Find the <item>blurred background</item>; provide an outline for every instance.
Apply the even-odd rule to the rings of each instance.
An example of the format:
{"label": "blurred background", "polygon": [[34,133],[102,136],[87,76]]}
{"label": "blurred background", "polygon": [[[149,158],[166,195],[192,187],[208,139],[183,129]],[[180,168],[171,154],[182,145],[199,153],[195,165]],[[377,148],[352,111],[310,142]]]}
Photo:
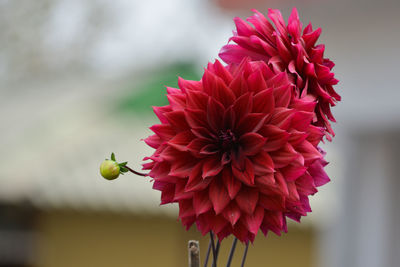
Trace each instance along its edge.
{"label": "blurred background", "polygon": [[[289,223],[289,233],[280,237],[259,235],[249,252],[246,266],[349,267],[395,267],[400,265],[400,179],[398,170],[400,143],[400,90],[397,79],[399,74],[400,4],[399,0],[245,0],[113,0],[57,0],[15,1],[0,0],[0,133],[0,267],[160,266],[187,266],[186,246],[189,239],[200,239],[202,259],[206,255],[208,240],[200,236],[194,227],[186,233],[177,220],[176,206],[159,207],[160,192],[151,189],[152,184],[146,179],[129,175],[111,182],[102,179],[98,172],[99,164],[114,151],[119,161],[128,161],[131,167],[139,170],[142,158],[153,151],[140,140],[151,134],[147,127],[156,122],[150,106],[165,105],[165,85],[176,86],[178,76],[188,79],[199,79],[205,63],[216,58],[220,47],[226,43],[234,27],[233,16],[249,16],[251,7],[266,13],[267,8],[280,8],[287,19],[293,6],[297,6],[304,25],[311,21],[315,27],[323,27],[321,42],[327,45],[326,55],[336,63],[335,72],[340,82],[336,89],[344,99],[333,111],[338,121],[334,126],[337,136],[333,142],[324,145],[330,165],[326,168],[332,180],[312,198],[313,212],[299,224]],[[222,243],[221,264],[226,260],[231,239]],[[243,247],[239,246],[233,266],[238,266]]]}

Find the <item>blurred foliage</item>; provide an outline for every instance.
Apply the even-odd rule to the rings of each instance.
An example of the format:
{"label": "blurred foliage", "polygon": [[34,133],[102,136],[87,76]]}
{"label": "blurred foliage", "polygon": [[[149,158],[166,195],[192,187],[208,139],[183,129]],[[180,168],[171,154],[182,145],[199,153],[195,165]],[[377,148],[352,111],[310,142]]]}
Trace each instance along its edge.
{"label": "blurred foliage", "polygon": [[178,76],[188,80],[199,80],[201,76],[199,75],[198,68],[195,64],[185,63],[177,63],[179,64],[170,65],[163,68],[152,71],[148,76],[144,77],[142,81],[129,85],[133,87],[131,91],[129,89],[129,94],[124,96],[117,104],[117,111],[122,113],[135,114],[147,114],[152,113],[152,106],[163,106],[169,104],[166,95],[166,86],[177,88],[178,84]]}

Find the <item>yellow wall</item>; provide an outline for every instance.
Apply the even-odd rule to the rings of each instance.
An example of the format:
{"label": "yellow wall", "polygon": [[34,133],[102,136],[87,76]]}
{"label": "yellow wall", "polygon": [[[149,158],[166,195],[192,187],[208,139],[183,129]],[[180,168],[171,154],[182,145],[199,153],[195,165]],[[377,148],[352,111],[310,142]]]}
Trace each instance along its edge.
{"label": "yellow wall", "polygon": [[[200,237],[194,227],[187,233],[176,220],[166,217],[144,217],[111,213],[77,212],[64,210],[43,212],[38,219],[39,235],[36,246],[37,250],[35,254],[37,267],[130,267],[134,266],[147,267],[157,266],[172,267],[187,266],[187,240],[192,239],[200,240],[201,257],[204,258],[208,244],[208,237]],[[278,237],[271,233],[266,239],[261,233],[256,239],[254,246],[250,246],[247,260],[246,267],[261,266],[286,267],[286,266],[309,267],[313,265],[314,251],[313,233],[311,229],[290,225],[288,234]],[[224,267],[232,239],[230,238],[222,242],[219,265]],[[239,245],[232,266],[240,266],[239,262],[243,251],[243,246]]]}

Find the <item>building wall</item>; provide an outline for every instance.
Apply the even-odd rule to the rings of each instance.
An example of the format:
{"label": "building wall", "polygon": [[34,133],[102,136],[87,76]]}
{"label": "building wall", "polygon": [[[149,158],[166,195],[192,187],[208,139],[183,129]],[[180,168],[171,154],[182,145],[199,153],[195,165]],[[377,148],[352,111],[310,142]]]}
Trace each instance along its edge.
{"label": "building wall", "polygon": [[[191,239],[200,240],[201,258],[204,260],[208,244],[208,237],[201,237],[194,227],[187,233],[175,219],[167,217],[147,217],[101,212],[78,212],[65,210],[63,211],[54,211],[42,212],[38,219],[37,224],[39,230],[34,261],[37,267],[103,267],[162,266],[166,267],[187,266],[187,241]],[[314,233],[312,229],[306,226],[300,227],[293,224],[289,226],[289,233],[279,237],[272,234],[266,238],[261,234],[256,238],[254,247],[250,245],[246,266],[284,266],[309,267],[314,265]],[[225,265],[232,239],[223,240],[219,260],[219,264]],[[238,245],[232,266],[239,266],[244,246]]]}

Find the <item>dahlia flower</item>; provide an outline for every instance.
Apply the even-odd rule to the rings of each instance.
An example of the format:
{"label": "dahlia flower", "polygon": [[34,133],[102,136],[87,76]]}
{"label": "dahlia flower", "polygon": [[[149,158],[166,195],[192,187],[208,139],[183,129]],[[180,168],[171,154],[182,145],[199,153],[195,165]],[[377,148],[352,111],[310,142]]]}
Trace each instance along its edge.
{"label": "dahlia flower", "polygon": [[279,70],[286,70],[289,74],[289,78],[297,87],[295,91],[296,98],[311,97],[316,102],[313,121],[313,125],[324,127],[326,131],[326,136],[328,140],[332,140],[330,135],[334,136],[334,132],[331,127],[329,120],[335,122],[335,119],[332,114],[330,108],[335,105],[335,101],[340,101],[341,97],[337,94],[333,88],[338,82],[331,71],[334,66],[333,62],[324,57],[325,46],[323,44],[315,45],[321,33],[321,28],[313,30],[311,23],[303,29],[296,8],[294,8],[286,24],[279,10],[269,9],[268,16],[275,26],[271,24],[265,16],[256,10],[253,10],[255,14],[247,18],[248,23],[237,17],[234,19],[236,26],[236,30],[230,40],[237,44],[227,44],[221,50],[219,55],[225,63],[239,64],[244,57],[249,57],[253,60],[261,60],[266,62],[270,65]]}
{"label": "dahlia flower", "polygon": [[179,218],[184,226],[188,229],[195,223],[203,235],[211,231],[215,232],[220,240],[231,234],[243,242],[253,241],[260,228],[266,236],[268,230],[278,234],[286,230],[286,217],[299,221],[300,217],[311,211],[307,197],[317,192],[316,187],[330,181],[323,169],[326,163],[323,159],[323,153],[317,146],[324,134],[323,128],[312,125],[314,104],[298,102],[296,108],[289,107],[296,88],[291,82],[287,73],[272,67],[261,61],[250,61],[247,57],[237,66],[224,67],[219,61],[209,64],[200,82],[179,79],[179,88],[166,88],[169,105],[153,109],[161,123],[149,128],[155,133],[144,141],[156,150],[153,155],[144,159],[150,161],[144,164],[143,168],[151,171],[147,174],[154,179],[153,189],[161,191],[161,204],[179,203]]}

